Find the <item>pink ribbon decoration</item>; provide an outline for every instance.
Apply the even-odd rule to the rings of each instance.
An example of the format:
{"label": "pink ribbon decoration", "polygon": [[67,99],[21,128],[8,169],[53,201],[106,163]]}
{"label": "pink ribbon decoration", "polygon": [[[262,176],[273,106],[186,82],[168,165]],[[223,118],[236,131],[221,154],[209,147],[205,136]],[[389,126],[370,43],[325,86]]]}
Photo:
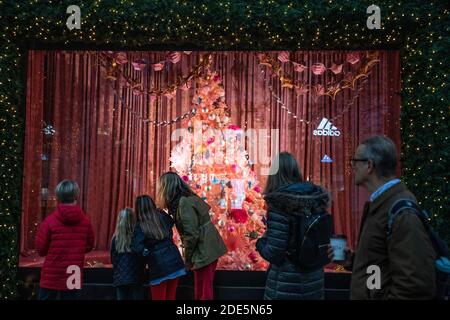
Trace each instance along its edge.
{"label": "pink ribbon decoration", "polygon": [[326,68],[324,64],[322,63],[316,63],[312,65],[311,70],[315,75],[319,75],[323,74],[326,70]]}

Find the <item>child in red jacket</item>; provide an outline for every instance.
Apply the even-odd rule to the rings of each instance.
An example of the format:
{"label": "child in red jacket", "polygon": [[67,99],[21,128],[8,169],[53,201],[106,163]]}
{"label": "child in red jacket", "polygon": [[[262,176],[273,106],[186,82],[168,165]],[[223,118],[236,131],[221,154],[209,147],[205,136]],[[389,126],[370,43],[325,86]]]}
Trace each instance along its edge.
{"label": "child in red jacket", "polygon": [[54,212],[44,219],[38,230],[36,238],[36,250],[40,256],[45,256],[45,260],[41,271],[39,298],[41,300],[61,300],[74,299],[83,282],[83,271],[85,254],[93,249],[94,241],[94,236],[92,227],[90,222],[83,212],[81,208],[77,205],[77,201],[80,190],[76,181],[64,180],[57,185],[55,192],[58,202],[57,208]]}

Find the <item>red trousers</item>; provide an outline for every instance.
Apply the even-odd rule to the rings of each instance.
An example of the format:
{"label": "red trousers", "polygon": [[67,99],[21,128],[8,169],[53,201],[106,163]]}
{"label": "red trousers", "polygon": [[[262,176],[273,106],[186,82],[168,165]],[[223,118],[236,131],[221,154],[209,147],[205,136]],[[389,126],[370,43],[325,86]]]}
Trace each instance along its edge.
{"label": "red trousers", "polygon": [[213,300],[213,285],[214,275],[216,268],[217,264],[217,260],[210,264],[200,269],[194,270],[194,300]]}
{"label": "red trousers", "polygon": [[176,300],[176,292],[179,279],[180,278],[177,278],[165,281],[164,281],[157,285],[152,285],[150,289],[151,289],[151,294],[152,300]]}

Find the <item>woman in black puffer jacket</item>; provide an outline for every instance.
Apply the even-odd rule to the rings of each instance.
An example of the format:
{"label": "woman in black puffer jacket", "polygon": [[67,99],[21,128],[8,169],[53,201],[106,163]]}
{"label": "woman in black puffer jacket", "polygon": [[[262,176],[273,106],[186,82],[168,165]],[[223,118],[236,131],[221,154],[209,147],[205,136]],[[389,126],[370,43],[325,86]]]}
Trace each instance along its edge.
{"label": "woman in black puffer jacket", "polygon": [[264,193],[267,207],[267,229],[264,235],[256,242],[256,247],[261,256],[270,263],[264,295],[264,299],[295,300],[312,300],[324,298],[324,276],[323,265],[318,260],[317,265],[313,270],[302,270],[299,263],[290,257],[291,247],[298,245],[293,242],[293,236],[298,215],[313,210],[322,210],[328,206],[330,199],[329,195],[320,187],[309,183],[303,182],[297,162],[293,156],[285,151],[279,154],[278,172],[269,176]]}

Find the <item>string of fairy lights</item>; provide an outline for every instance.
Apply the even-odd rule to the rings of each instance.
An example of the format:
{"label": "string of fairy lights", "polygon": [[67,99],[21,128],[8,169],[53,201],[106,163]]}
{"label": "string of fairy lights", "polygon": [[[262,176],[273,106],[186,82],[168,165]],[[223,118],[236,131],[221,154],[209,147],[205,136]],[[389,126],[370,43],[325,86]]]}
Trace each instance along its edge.
{"label": "string of fairy lights", "polygon": [[377,1],[382,10],[382,30],[366,30],[366,5],[362,2],[338,0],[328,0],[318,7],[315,1],[282,3],[272,0],[253,3],[222,0],[201,4],[185,0],[170,1],[158,0],[152,1],[152,10],[147,9],[145,2],[118,0],[113,7],[108,2],[101,0],[80,3],[82,14],[82,28],[69,31],[66,27],[66,6],[56,1],[42,2],[32,1],[0,2],[0,12],[8,14],[9,19],[0,19],[2,46],[0,51],[0,151],[2,158],[0,165],[0,234],[0,299],[14,298],[17,291],[17,251],[21,203],[24,116],[20,112],[24,97],[23,90],[27,82],[21,76],[24,67],[21,62],[30,43],[71,45],[75,44],[138,47],[154,44],[202,44],[202,49],[227,50],[231,49],[264,50],[269,48],[312,49],[350,49],[386,47],[401,50],[402,104],[401,132],[402,138],[402,167],[404,178],[421,203],[429,208],[442,227],[448,230],[450,225],[446,211],[448,207],[449,163],[449,84],[448,35],[450,22],[449,8],[441,1]]}

